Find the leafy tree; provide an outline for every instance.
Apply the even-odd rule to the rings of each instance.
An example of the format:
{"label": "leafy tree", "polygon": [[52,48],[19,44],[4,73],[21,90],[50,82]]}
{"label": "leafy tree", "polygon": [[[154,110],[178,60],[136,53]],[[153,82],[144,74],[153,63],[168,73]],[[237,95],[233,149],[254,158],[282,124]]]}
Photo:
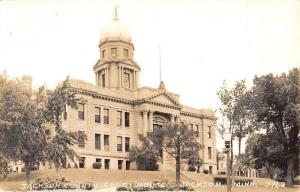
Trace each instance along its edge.
{"label": "leafy tree", "polygon": [[187,125],[172,124],[168,124],[159,129],[154,129],[153,132],[149,132],[147,137],[151,140],[156,149],[164,151],[176,160],[176,181],[180,181],[180,159],[187,159],[192,156],[199,155],[199,150],[201,146],[198,142],[193,131],[188,129]]}
{"label": "leafy tree", "polygon": [[137,163],[138,169],[145,170],[156,170],[158,169],[157,160],[159,159],[159,155],[158,151],[148,138],[142,135],[139,135],[139,138],[141,142],[142,143],[140,147],[138,146],[132,146],[129,153],[129,157],[131,161],[135,161]]}
{"label": "leafy tree", "polygon": [[[74,151],[71,148],[74,143],[78,143],[79,137],[77,133],[68,132],[62,129],[61,122],[61,118],[64,113],[66,106],[76,107],[75,101],[76,103],[78,101],[69,86],[68,79],[61,84],[53,91],[48,91],[43,87],[34,92],[25,87],[22,81],[9,79],[4,75],[0,75],[0,152],[6,157],[12,160],[16,161],[20,160],[24,163],[26,175],[26,180],[29,185],[30,181],[30,170],[34,167],[45,163],[49,161],[54,163],[57,168],[63,166],[67,157],[73,160],[76,155]],[[49,136],[50,131],[47,123],[55,124],[55,133],[54,137]]]}
{"label": "leafy tree", "polygon": [[13,160],[22,160],[25,166],[27,183],[29,183],[30,170],[32,166],[37,166],[41,163],[45,163],[46,161],[44,150],[47,144],[44,123],[43,112],[44,110],[41,106],[41,101],[38,96],[34,94],[31,90],[24,88],[23,83],[18,80],[9,80],[2,77],[0,97],[0,119],[6,123],[6,126],[0,126],[0,140],[0,152],[6,157]]}
{"label": "leafy tree", "polygon": [[54,164],[57,170],[60,167],[66,167],[66,162],[67,158],[75,162],[75,159],[79,157],[71,147],[75,144],[78,144],[78,141],[82,138],[85,140],[87,139],[86,135],[82,135],[82,137],[77,132],[73,132],[67,131],[62,128],[62,120],[68,117],[66,111],[68,106],[77,109],[78,107],[78,103],[84,102],[82,98],[77,98],[74,92],[71,90],[68,78],[59,85],[52,91],[47,91],[47,98],[45,116],[46,120],[51,124],[54,124],[54,128],[55,134],[49,142],[46,149],[47,153],[47,159]]}
{"label": "leafy tree", "polygon": [[[251,121],[250,113],[248,108],[250,95],[247,89],[245,84],[245,80],[241,80],[236,82],[234,87],[230,89],[227,85],[225,81],[220,89],[217,94],[221,102],[221,107],[218,109],[221,113],[223,120],[222,124],[220,125],[219,132],[223,135],[226,130],[232,134],[232,138],[237,138],[239,146],[238,149],[240,155],[241,153],[241,146],[242,140],[248,133],[253,131],[253,127]],[[231,157],[233,157],[233,149],[231,149]]]}
{"label": "leafy tree", "polygon": [[254,120],[262,125],[262,128],[266,130],[266,134],[260,142],[263,144],[257,145],[263,147],[256,153],[261,153],[270,154],[270,157],[265,160],[268,162],[273,163],[272,159],[275,161],[274,164],[286,170],[286,184],[289,188],[293,186],[293,177],[294,163],[297,158],[299,147],[299,126],[297,126],[297,99],[299,96],[299,74],[297,69],[293,69],[287,74],[276,75],[270,74],[259,77],[256,76],[253,82],[251,105],[250,107],[254,116]]}

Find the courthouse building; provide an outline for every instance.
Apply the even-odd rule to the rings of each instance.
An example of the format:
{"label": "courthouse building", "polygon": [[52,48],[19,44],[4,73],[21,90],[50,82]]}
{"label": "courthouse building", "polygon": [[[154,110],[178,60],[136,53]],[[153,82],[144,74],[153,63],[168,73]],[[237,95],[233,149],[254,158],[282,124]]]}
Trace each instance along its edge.
{"label": "courthouse building", "polygon": [[[85,103],[80,105],[78,109],[67,108],[67,119],[63,121],[63,125],[66,130],[83,132],[87,135],[87,141],[76,146],[75,150],[82,157],[78,163],[79,167],[86,167],[91,168],[94,162],[101,162],[103,169],[119,169],[126,170],[131,169],[135,166],[129,160],[128,156],[131,145],[139,145],[138,135],[147,133],[162,126],[167,123],[182,123],[187,125],[196,132],[197,139],[203,147],[200,152],[200,156],[203,160],[202,170],[207,170],[212,173],[216,173],[217,164],[216,159],[216,119],[213,111],[208,109],[198,109],[182,105],[179,99],[179,95],[171,92],[166,89],[162,81],[157,89],[139,85],[141,67],[134,59],[134,45],[128,29],[119,19],[116,13],[113,21],[102,31],[99,46],[100,57],[93,68],[95,76],[95,83],[91,83],[81,80],[71,79],[70,82],[72,87],[80,97],[85,98]],[[159,161],[160,169],[175,168],[175,162],[163,153],[161,161]],[[71,162],[69,166],[74,166]]]}

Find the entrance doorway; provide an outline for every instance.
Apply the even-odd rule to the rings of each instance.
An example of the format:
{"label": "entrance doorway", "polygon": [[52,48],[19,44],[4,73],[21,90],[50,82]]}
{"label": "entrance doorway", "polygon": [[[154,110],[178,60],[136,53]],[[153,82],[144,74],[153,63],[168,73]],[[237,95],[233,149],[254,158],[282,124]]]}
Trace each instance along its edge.
{"label": "entrance doorway", "polygon": [[84,168],[85,166],[85,157],[80,157],[79,164],[79,168]]}
{"label": "entrance doorway", "polygon": [[213,170],[213,167],[211,166],[209,166],[209,174],[212,174]]}

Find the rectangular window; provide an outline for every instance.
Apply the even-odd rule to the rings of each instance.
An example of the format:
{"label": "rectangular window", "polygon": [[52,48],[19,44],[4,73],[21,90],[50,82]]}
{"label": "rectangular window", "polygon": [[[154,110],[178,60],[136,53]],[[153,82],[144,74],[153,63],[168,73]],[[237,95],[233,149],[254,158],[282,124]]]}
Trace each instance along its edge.
{"label": "rectangular window", "polygon": [[196,137],[199,137],[199,125],[196,125]]}
{"label": "rectangular window", "polygon": [[124,87],[126,88],[130,88],[130,74],[128,72],[124,72]]}
{"label": "rectangular window", "polygon": [[130,148],[130,138],[126,137],[125,138],[125,152],[129,152]]}
{"label": "rectangular window", "polygon": [[105,74],[104,71],[101,75],[101,86],[104,87],[105,87],[105,83],[106,85],[105,81],[106,77],[105,79]]}
{"label": "rectangular window", "polygon": [[84,120],[84,104],[79,104],[78,107],[78,119],[80,120]]}
{"label": "rectangular window", "polygon": [[109,109],[105,109],[103,110],[104,114],[104,124],[109,124]]}
{"label": "rectangular window", "polygon": [[130,113],[129,112],[125,112],[125,127],[130,127]]}
{"label": "rectangular window", "polygon": [[106,49],[105,51],[105,48],[102,52],[102,58],[106,57],[105,56]]}
{"label": "rectangular window", "polygon": [[208,147],[208,159],[212,159],[212,150],[211,152],[212,148],[210,147]]}
{"label": "rectangular window", "polygon": [[211,126],[208,126],[208,138],[211,138]]}
{"label": "rectangular window", "polygon": [[96,158],[96,162],[101,163],[102,161],[102,159],[100,158]]}
{"label": "rectangular window", "polygon": [[110,167],[110,159],[105,159],[105,168],[107,171]]}
{"label": "rectangular window", "polygon": [[128,49],[123,49],[124,58],[125,56],[127,58],[129,54],[128,53]]}
{"label": "rectangular window", "polygon": [[84,135],[84,131],[78,131],[79,138],[78,143],[78,144],[80,148],[84,148],[85,146]]}
{"label": "rectangular window", "polygon": [[122,137],[118,136],[117,139],[117,150],[118,152],[122,152]]}
{"label": "rectangular window", "polygon": [[104,135],[104,149],[105,151],[109,151],[109,142],[110,144],[109,139],[109,135]]}
{"label": "rectangular window", "polygon": [[101,148],[101,135],[99,134],[95,134],[95,149],[100,150]]}
{"label": "rectangular window", "polygon": [[100,123],[101,122],[101,118],[100,113],[101,109],[99,107],[95,107],[95,121],[96,123]]}
{"label": "rectangular window", "polygon": [[189,124],[189,129],[192,131],[194,131],[193,124]]}
{"label": "rectangular window", "polygon": [[118,169],[121,170],[123,169],[123,160],[118,160]]}
{"label": "rectangular window", "polygon": [[117,126],[122,126],[122,111],[117,111]]}
{"label": "rectangular window", "polygon": [[126,170],[130,170],[130,161],[126,161]]}
{"label": "rectangular window", "polygon": [[111,55],[112,57],[116,57],[117,55],[117,48],[111,48]]}
{"label": "rectangular window", "polygon": [[180,122],[180,126],[183,126],[184,124],[184,122]]}

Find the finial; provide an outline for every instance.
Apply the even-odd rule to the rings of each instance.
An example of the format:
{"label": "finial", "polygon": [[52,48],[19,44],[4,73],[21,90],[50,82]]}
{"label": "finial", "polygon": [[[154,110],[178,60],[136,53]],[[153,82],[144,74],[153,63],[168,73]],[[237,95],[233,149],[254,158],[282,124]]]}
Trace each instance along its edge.
{"label": "finial", "polygon": [[115,21],[119,20],[118,15],[118,5],[116,5],[115,8],[115,13],[114,20],[117,20]]}

